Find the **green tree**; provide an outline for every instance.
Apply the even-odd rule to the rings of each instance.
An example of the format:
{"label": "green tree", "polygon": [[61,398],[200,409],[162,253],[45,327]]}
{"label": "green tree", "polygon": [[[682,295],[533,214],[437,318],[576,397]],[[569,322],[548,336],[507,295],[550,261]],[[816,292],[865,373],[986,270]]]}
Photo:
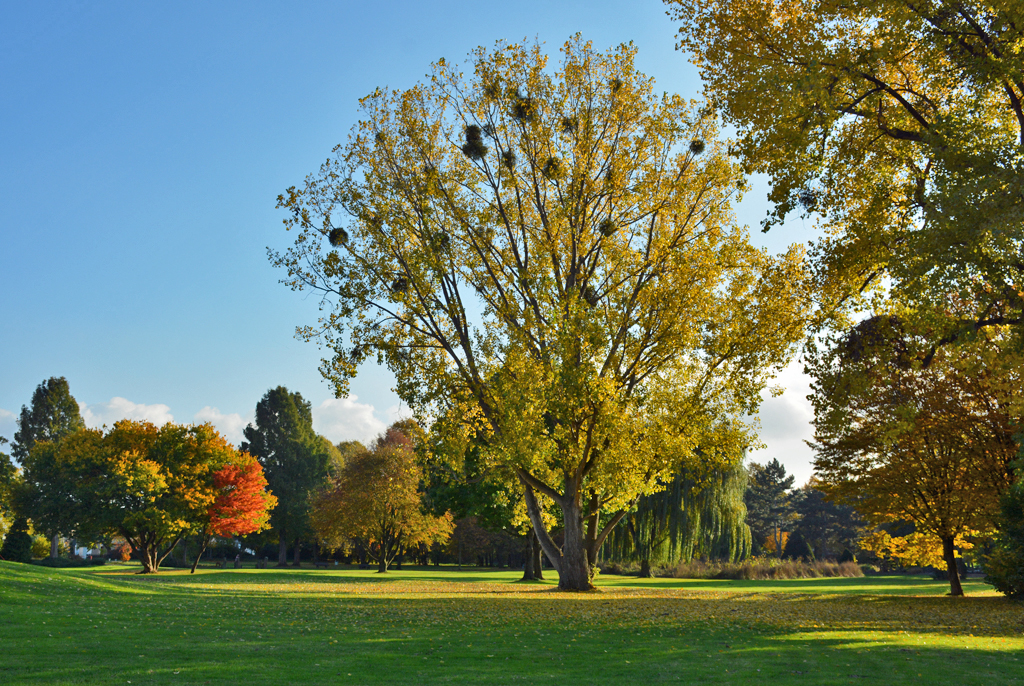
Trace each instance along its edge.
{"label": "green tree", "polygon": [[641,560],[641,576],[652,576],[651,563],[674,563],[691,560],[696,556],[733,561],[747,557],[751,551],[751,534],[746,522],[746,507],[743,499],[747,484],[747,472],[740,461],[732,465],[706,473],[686,472],[676,475],[664,490],[640,498],[634,510],[627,515],[625,523],[611,534],[604,548],[605,559],[622,560]]}
{"label": "green tree", "polygon": [[310,494],[326,483],[332,461],[340,465],[341,456],[337,449],[313,431],[311,405],[297,392],[291,392],[282,385],[268,391],[256,405],[256,425],[250,424],[244,430],[245,441],[241,444],[240,449],[253,455],[261,464],[270,488],[279,502],[271,515],[271,525],[279,539],[279,566],[286,566],[288,543],[294,543],[294,565],[299,567],[301,541],[311,533],[309,522]]}
{"label": "green tree", "polygon": [[1018,459],[1014,466],[1017,477],[1010,489],[1004,494],[1000,506],[999,531],[990,554],[984,561],[986,580],[1002,593],[1014,598],[1024,597],[1024,448],[1018,453]]}
{"label": "green tree", "polygon": [[65,504],[69,501],[72,485],[63,479],[61,473],[53,468],[49,452],[34,462],[30,457],[33,447],[42,442],[57,444],[66,436],[85,426],[78,404],[70,393],[69,385],[65,377],[52,377],[38,385],[33,394],[30,406],[23,406],[17,421],[18,427],[12,445],[12,455],[24,468],[26,515],[32,519],[37,530],[46,531],[51,539],[51,557],[57,558],[59,534],[71,534],[74,523],[67,515]]}
{"label": "green tree", "polygon": [[[635,69],[631,44],[600,53],[577,35],[564,45],[561,64],[552,70],[539,46],[500,43],[494,51],[476,50],[466,79],[460,67],[439,60],[426,83],[404,91],[376,91],[361,101],[365,118],[319,172],[278,198],[299,234],[294,248],[271,259],[286,270],[290,287],[318,291],[334,308],[304,333],[336,352],[321,370],[342,394],[362,361],[373,355],[396,373],[398,395],[421,415],[463,417],[453,441],[485,436],[484,460],[504,467],[521,482],[534,530],[565,591],[588,589],[599,546],[636,500],[695,456],[696,445],[717,445],[726,453],[750,441],[746,428],[726,419],[752,412],[771,373],[790,358],[793,343],[801,336],[806,300],[802,253],[796,248],[778,259],[754,248],[733,221],[729,203],[743,179],[718,139],[714,114],[675,95],[656,95],[653,81]],[[547,531],[538,497],[548,498],[559,512],[565,542],[558,547]]]}
{"label": "green tree", "polygon": [[795,477],[787,474],[785,468],[776,457],[764,465],[753,463],[749,465],[749,477],[745,500],[747,511],[747,522],[750,527],[754,542],[760,551],[770,547],[780,559],[785,546],[785,534],[791,530],[795,515],[789,492],[793,485]]}
{"label": "green tree", "polygon": [[[1008,382],[1000,377],[1002,366],[993,369],[978,366],[976,360],[1004,353],[997,341],[986,341],[983,335],[969,346],[940,349],[926,368],[923,363],[928,343],[905,329],[901,318],[894,315],[879,315],[866,319],[844,336],[828,337],[822,349],[809,353],[806,368],[813,379],[811,399],[815,410],[815,471],[828,495],[856,508],[869,524],[879,525],[900,520],[915,523],[914,550],[922,550],[922,542],[942,551],[950,581],[952,595],[963,595],[956,560],[957,541],[966,535],[994,533],[1001,497],[1010,486],[1017,447],[1013,438],[1013,423],[1005,405],[998,400],[1006,394],[992,389]],[[1019,388],[1019,375],[1008,380]],[[984,334],[997,335],[994,328]]]}
{"label": "green tree", "polygon": [[[797,518],[792,537],[800,537],[809,551],[800,555],[820,559],[836,559],[846,551],[855,552],[863,523],[853,507],[828,500],[817,479],[812,479],[808,484],[792,492],[791,497]],[[790,549],[786,547],[787,556],[792,556]]]}
{"label": "green tree", "polygon": [[[8,522],[14,515],[14,501],[16,488],[19,481],[19,471],[7,453],[0,450],[0,516]],[[9,443],[5,437],[0,437],[0,448]]]}
{"label": "green tree", "polygon": [[[1024,5],[1018,0],[885,0],[792,2],[788,0],[666,0],[680,24],[678,44],[698,65],[710,100],[741,133],[737,148],[747,169],[770,175],[775,206],[765,229],[798,208],[819,214],[828,232],[815,249],[822,291],[858,310],[857,295],[876,285],[876,294],[914,305],[932,324],[931,346],[968,338],[980,328],[1012,324],[1020,336],[1023,310],[1021,247],[1024,243],[1024,77]],[[955,304],[956,317],[946,316]]]}
{"label": "green tree", "polygon": [[26,517],[20,516],[15,518],[4,539],[3,545],[0,549],[0,559],[10,562],[18,562],[27,563],[31,561],[32,555],[32,538],[28,531],[28,523]]}

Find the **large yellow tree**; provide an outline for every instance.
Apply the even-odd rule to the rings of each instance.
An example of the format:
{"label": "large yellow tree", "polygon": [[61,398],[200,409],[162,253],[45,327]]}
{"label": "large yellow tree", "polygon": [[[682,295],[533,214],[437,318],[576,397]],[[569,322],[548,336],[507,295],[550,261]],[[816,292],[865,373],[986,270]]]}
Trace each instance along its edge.
{"label": "large yellow tree", "polygon": [[[666,0],[679,24],[679,45],[700,69],[709,99],[741,133],[737,148],[749,170],[770,174],[775,208],[765,228],[797,210],[818,213],[827,231],[815,250],[822,289],[837,304],[857,304],[858,295],[874,288],[898,301],[915,303],[916,317],[932,330],[933,347],[970,338],[978,329],[1012,325],[1020,336],[1024,309],[1024,2],[1011,0]],[[950,318],[947,306],[956,298],[972,304]]]}
{"label": "large yellow tree", "polygon": [[[398,394],[425,419],[448,415],[452,441],[484,440],[483,459],[515,475],[525,488],[529,516],[564,590],[588,589],[597,549],[628,508],[703,444],[718,446],[712,454],[735,460],[754,438],[740,417],[755,410],[770,373],[788,360],[801,333],[806,303],[802,253],[797,249],[776,259],[750,246],[745,230],[735,226],[729,205],[743,179],[718,137],[713,113],[676,95],[656,93],[653,80],[635,70],[633,46],[623,45],[602,54],[578,36],[564,44],[560,65],[551,65],[539,46],[503,43],[473,52],[467,75],[443,59],[433,66],[428,80],[407,90],[377,91],[361,101],[364,118],[320,170],[278,198],[289,228],[298,231],[294,248],[271,259],[288,270],[287,285],[322,293],[324,317],[300,332],[334,351],[321,370],[342,394],[361,361],[375,357],[396,373]],[[561,515],[565,543],[558,547],[545,527],[538,497],[550,498]]]}

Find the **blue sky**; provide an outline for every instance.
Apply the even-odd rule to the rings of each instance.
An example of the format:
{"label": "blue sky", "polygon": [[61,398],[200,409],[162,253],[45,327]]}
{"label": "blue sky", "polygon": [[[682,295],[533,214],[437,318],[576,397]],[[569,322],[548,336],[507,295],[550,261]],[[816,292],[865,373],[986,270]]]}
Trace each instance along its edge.
{"label": "blue sky", "polygon": [[[472,48],[502,40],[540,39],[552,53],[577,30],[601,48],[631,40],[638,46],[638,65],[664,89],[695,98],[701,91],[696,71],[674,47],[674,26],[660,1],[627,2],[452,2],[310,3],[0,2],[0,321],[0,435],[13,437],[15,416],[39,382],[51,376],[66,376],[91,425],[128,417],[181,422],[212,421],[235,441],[264,391],[283,384],[312,401],[318,430],[333,440],[370,437],[401,412],[387,371],[367,366],[352,385],[353,397],[336,401],[317,371],[321,351],[292,337],[296,326],[316,319],[316,302],[277,284],[281,275],[266,262],[266,247],[282,249],[290,243],[274,198],[317,168],[357,120],[357,100],[378,86],[407,87],[421,79],[436,58],[462,61]],[[806,383],[794,367],[780,379],[791,389],[761,410],[769,449],[752,455],[757,461],[779,456],[803,482],[808,476]],[[740,221],[752,225],[754,240],[776,252],[811,235],[802,221],[764,237],[755,226],[766,211],[764,183],[759,180],[740,209]]]}

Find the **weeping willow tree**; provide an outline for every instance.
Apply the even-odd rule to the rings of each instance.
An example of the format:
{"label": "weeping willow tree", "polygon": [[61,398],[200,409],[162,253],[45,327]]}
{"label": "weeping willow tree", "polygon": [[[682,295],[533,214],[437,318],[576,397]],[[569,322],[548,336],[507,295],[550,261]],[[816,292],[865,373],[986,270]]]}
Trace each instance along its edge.
{"label": "weeping willow tree", "polygon": [[673,563],[689,561],[697,557],[734,561],[747,557],[751,551],[751,534],[746,522],[744,495],[747,479],[746,468],[741,463],[700,475],[685,471],[675,475],[664,490],[639,498],[633,511],[627,515],[625,525],[617,528],[610,536],[605,546],[605,557],[618,560],[640,560],[642,575],[650,575],[650,563]]}

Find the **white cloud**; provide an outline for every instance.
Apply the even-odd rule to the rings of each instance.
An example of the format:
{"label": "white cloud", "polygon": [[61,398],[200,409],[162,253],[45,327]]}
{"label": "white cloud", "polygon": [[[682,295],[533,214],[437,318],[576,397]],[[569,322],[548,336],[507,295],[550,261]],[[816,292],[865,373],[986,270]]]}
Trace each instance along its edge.
{"label": "white cloud", "polygon": [[0,408],[0,435],[10,440],[13,440],[13,436],[16,430],[16,414]]}
{"label": "white cloud", "polygon": [[243,431],[245,427],[252,419],[244,419],[239,413],[224,414],[217,407],[206,406],[195,414],[194,421],[198,424],[210,422],[222,434],[237,447],[244,438]]}
{"label": "white cloud", "polygon": [[111,427],[117,420],[126,419],[148,421],[158,426],[174,421],[169,406],[162,404],[149,405],[136,403],[121,397],[114,397],[108,403],[80,404],[81,415],[87,426],[94,428],[99,428],[104,425]]}
{"label": "white cloud", "polygon": [[384,413],[388,420],[384,422],[375,415],[373,405],[357,402],[357,396],[351,395],[346,398],[325,400],[321,405],[313,408],[313,429],[334,443],[351,440],[357,440],[367,444],[384,431],[392,415],[397,417],[400,412],[397,407],[390,408]]}
{"label": "white cloud", "polygon": [[778,458],[790,474],[795,475],[796,485],[802,485],[811,477],[813,470],[811,463],[814,453],[803,441],[813,439],[813,409],[806,397],[810,392],[810,379],[803,372],[801,361],[796,360],[781,372],[775,383],[787,389],[781,396],[773,398],[766,392],[759,413],[761,427],[760,438],[767,448],[750,453],[749,460],[762,463]]}

